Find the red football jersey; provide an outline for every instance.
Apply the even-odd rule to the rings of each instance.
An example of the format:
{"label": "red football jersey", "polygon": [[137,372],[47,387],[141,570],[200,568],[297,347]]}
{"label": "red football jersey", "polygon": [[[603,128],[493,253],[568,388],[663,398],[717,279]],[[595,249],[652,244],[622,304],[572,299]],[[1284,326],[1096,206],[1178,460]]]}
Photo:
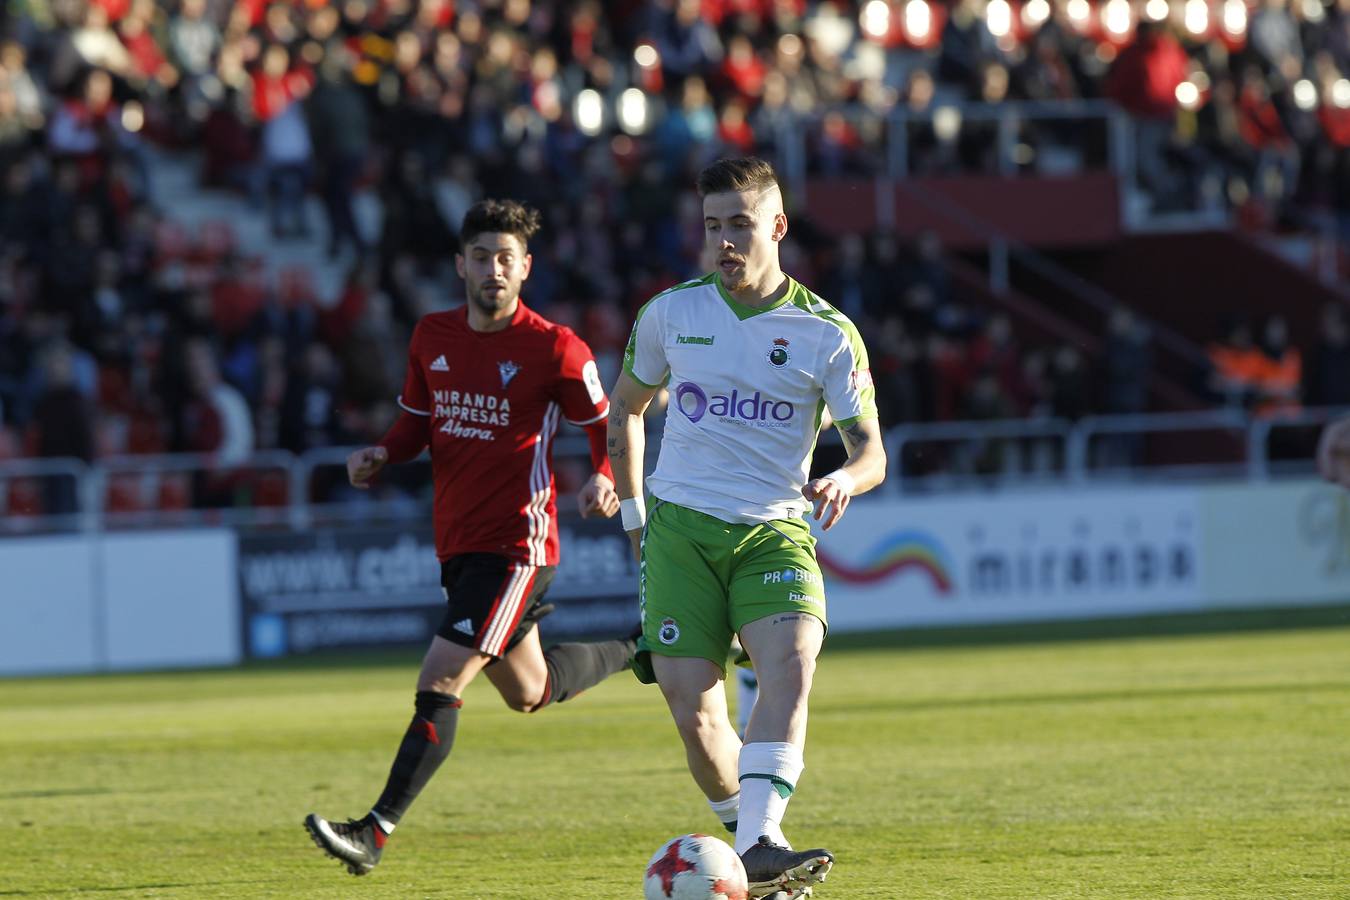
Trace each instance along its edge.
{"label": "red football jersey", "polygon": [[608,414],[608,403],[590,348],[570,329],[547,320],[521,303],[508,328],[497,332],[476,332],[469,327],[466,308],[427,315],[419,322],[410,341],[408,370],[399,405],[409,413],[429,417],[429,436],[435,483],[434,521],[439,559],[466,552],[492,552],[532,565],[557,565],[559,554],[551,444],[561,417],[579,426],[594,423]]}

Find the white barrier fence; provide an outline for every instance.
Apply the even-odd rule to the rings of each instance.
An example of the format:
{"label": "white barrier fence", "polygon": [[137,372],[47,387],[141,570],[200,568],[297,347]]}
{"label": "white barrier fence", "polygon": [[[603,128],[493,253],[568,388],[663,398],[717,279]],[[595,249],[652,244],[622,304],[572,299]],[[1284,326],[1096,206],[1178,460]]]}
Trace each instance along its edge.
{"label": "white barrier fence", "polygon": [[820,540],[819,551],[829,587],[831,626],[840,631],[1178,613],[1225,609],[1350,604],[1350,494],[1319,482],[1303,480],[1271,483],[1216,484],[1123,489],[1096,489],[856,503],[842,522]]}
{"label": "white barrier fence", "polygon": [[[1264,483],[1229,483],[1123,489],[1085,488],[938,498],[859,498],[839,526],[821,536],[819,550],[827,581],[831,627],[839,632],[909,627],[1080,619],[1247,608],[1350,604],[1350,494],[1312,480]],[[239,569],[240,537],[230,529],[20,538],[0,542],[0,675],[235,664],[244,657]],[[613,551],[598,555],[576,545],[565,557],[559,584],[615,585]],[[556,599],[569,606],[593,599],[562,589]]]}
{"label": "white barrier fence", "polygon": [[0,675],[223,665],[235,664],[240,658],[240,611],[236,574],[237,537],[233,531],[218,529],[186,532],[146,532],[131,534],[21,538],[0,542]]}

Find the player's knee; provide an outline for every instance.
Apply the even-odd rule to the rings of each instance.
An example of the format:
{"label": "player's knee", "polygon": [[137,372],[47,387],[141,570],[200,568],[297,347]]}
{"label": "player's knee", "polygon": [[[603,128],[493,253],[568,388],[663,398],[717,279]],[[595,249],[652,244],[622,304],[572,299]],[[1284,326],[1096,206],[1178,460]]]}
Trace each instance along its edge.
{"label": "player's knee", "polygon": [[816,661],[813,655],[794,651],[776,660],[773,665],[767,666],[757,671],[761,693],[776,695],[804,695],[809,693],[816,667]]}
{"label": "player's knee", "polygon": [[524,713],[533,713],[543,709],[546,705],[543,690],[535,691],[522,690],[522,691],[508,694],[504,693],[502,698],[508,708],[514,711]]}
{"label": "player's knee", "polygon": [[457,695],[454,677],[437,678],[425,676],[418,679],[416,690],[420,692],[432,692],[451,695]]}
{"label": "player's knee", "polygon": [[701,745],[709,743],[717,732],[720,724],[715,717],[699,707],[694,706],[680,709],[672,709],[672,713],[677,729],[687,744],[697,744]]}

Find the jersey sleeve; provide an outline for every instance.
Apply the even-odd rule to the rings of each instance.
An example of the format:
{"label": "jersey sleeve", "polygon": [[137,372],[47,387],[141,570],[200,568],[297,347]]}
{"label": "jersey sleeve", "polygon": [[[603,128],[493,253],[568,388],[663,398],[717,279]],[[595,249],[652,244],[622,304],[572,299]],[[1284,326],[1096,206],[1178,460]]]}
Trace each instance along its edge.
{"label": "jersey sleeve", "polygon": [[408,362],[404,385],[397,402],[402,409],[409,413],[421,416],[431,416],[432,402],[426,381],[426,377],[418,358],[418,351],[421,328],[420,323],[415,329],[409,344]]}
{"label": "jersey sleeve", "polygon": [[602,420],[608,413],[608,399],[601,381],[593,355],[588,345],[570,330],[565,330],[560,340],[560,370],[555,395],[561,407],[563,416],[571,423],[577,425],[587,425]]}
{"label": "jersey sleeve", "polygon": [[874,419],[878,416],[871,372],[867,352],[860,335],[850,321],[840,320],[841,332],[838,342],[832,349],[824,369],[823,399],[837,427],[843,428],[865,419]]}
{"label": "jersey sleeve", "polygon": [[623,368],[635,381],[647,388],[655,388],[663,384],[669,372],[663,330],[663,318],[655,300],[651,300],[641,309],[635,322],[624,355]]}

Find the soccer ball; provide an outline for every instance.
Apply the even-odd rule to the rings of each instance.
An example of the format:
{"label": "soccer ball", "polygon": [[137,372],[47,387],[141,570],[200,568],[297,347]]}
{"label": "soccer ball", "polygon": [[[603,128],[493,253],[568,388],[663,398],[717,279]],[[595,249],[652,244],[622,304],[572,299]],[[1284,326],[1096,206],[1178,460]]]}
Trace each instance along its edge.
{"label": "soccer ball", "polygon": [[748,887],[746,873],[740,859],[731,847],[717,838],[701,834],[688,834],[670,839],[654,854],[648,864],[644,881],[644,900],[746,900]]}

